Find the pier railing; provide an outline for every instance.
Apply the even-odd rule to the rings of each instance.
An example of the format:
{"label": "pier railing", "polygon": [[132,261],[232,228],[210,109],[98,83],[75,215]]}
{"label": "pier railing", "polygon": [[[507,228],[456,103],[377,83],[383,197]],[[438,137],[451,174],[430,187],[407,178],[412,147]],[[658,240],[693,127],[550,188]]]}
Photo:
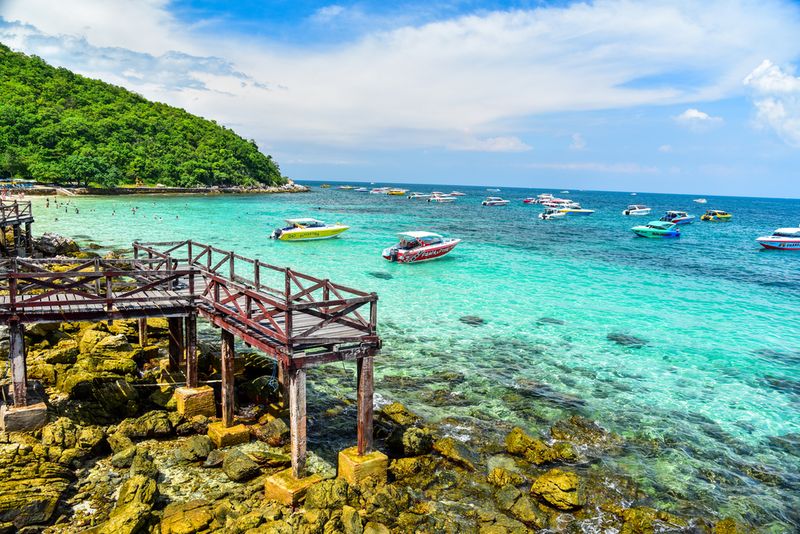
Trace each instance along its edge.
{"label": "pier railing", "polygon": [[0,199],[0,226],[7,226],[33,220],[31,201],[25,201]]}
{"label": "pier railing", "polygon": [[349,343],[379,343],[376,333],[377,315],[377,295],[298,272],[286,267],[280,267],[202,243],[188,240],[174,242],[134,243],[134,263],[144,260],[160,268],[176,269],[186,267],[197,270],[202,288],[197,296],[199,304],[214,313],[221,314],[230,322],[245,326],[254,332],[284,346],[288,353],[313,346]]}
{"label": "pier railing", "polygon": [[162,305],[185,307],[191,305],[195,271],[189,268],[177,269],[159,267],[158,263],[145,260],[135,267],[131,260],[107,259],[74,260],[58,259],[28,259],[14,258],[0,261],[0,316],[35,320],[56,320],[71,316],[75,318],[92,317],[98,314],[115,314],[126,308],[131,309],[137,307],[157,308]]}

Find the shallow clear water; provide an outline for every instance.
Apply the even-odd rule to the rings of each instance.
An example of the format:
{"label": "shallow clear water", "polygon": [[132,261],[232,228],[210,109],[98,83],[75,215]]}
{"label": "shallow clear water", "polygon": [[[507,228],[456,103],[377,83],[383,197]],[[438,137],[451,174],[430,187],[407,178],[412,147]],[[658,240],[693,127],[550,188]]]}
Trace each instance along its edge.
{"label": "shallow clear water", "polygon": [[[72,198],[66,212],[35,198],[35,232],[54,231],[106,245],[127,247],[134,238],[144,241],[195,239],[380,294],[379,322],[386,346],[377,368],[379,394],[406,402],[429,417],[462,416],[521,424],[532,430],[573,412],[592,417],[628,438],[626,453],[606,463],[638,480],[656,505],[667,507],[676,502],[682,510],[714,510],[763,524],[800,526],[800,460],[797,445],[776,445],[774,437],[800,433],[800,253],[762,251],[753,239],[778,227],[800,225],[800,201],[712,197],[706,206],[694,204],[690,196],[591,192],[564,194],[597,211],[593,216],[547,221],[536,219],[541,208],[522,204],[521,199],[543,191],[510,189],[488,194],[483,188],[459,187],[469,195],[450,205],[331,189],[299,195]],[[415,265],[392,265],[381,258],[380,251],[395,241],[394,233],[411,229],[431,230],[464,239],[453,253],[438,261]],[[267,239],[269,232],[290,216],[310,216],[353,227],[338,240],[288,244]],[[677,240],[636,239],[629,227],[658,217],[667,209],[688,210],[699,217]],[[437,370],[464,372],[465,380],[437,392],[424,378]],[[704,223],[698,219],[706,207],[733,212],[733,223]],[[620,212],[632,202],[653,206],[653,217],[624,217]],[[647,341],[642,348],[625,347],[606,338],[610,334],[628,334]],[[490,194],[513,200],[508,207],[482,207],[479,200]],[[420,380],[420,387],[397,387],[385,377],[401,375]],[[481,327],[464,324],[459,317],[475,314],[486,321]],[[414,186],[414,191],[449,190],[453,187]]]}

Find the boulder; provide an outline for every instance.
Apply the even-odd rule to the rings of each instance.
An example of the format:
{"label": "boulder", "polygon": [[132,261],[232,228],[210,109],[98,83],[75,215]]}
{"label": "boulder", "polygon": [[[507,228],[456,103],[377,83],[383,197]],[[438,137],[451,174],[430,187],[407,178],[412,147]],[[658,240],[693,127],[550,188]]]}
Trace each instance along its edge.
{"label": "boulder", "polygon": [[151,513],[154,502],[158,496],[157,485],[154,479],[141,475],[133,475],[121,487],[115,508],[111,513],[108,522],[97,530],[98,533],[112,532],[116,534],[134,534],[146,531],[147,526],[151,519]]}
{"label": "boulder", "polygon": [[289,436],[289,429],[285,422],[279,418],[275,418],[264,425],[258,425],[251,427],[251,432],[255,438],[268,444],[274,447],[279,447],[288,442]]}
{"label": "boulder", "polygon": [[519,486],[525,482],[525,477],[522,475],[501,467],[496,467],[490,471],[487,477],[487,481],[491,484],[497,487],[501,487],[509,485],[514,486]]}
{"label": "boulder", "polygon": [[226,455],[221,451],[217,449],[212,449],[202,465],[203,467],[208,468],[216,468],[222,466]]}
{"label": "boulder", "polygon": [[562,511],[571,511],[579,509],[585,504],[585,498],[578,475],[572,472],[555,469],[551,469],[537,478],[531,488],[531,495],[547,505]]}
{"label": "boulder", "polygon": [[49,424],[42,429],[41,441],[44,446],[56,446],[63,449],[71,449],[76,448],[86,453],[96,452],[105,437],[103,430],[99,427],[95,426],[85,427],[79,426],[70,419],[66,417],[61,417],[54,422]]}
{"label": "boulder", "polygon": [[435,451],[448,460],[470,471],[475,469],[474,460],[475,462],[475,455],[467,449],[465,445],[451,437],[445,437],[434,442],[433,447]]}
{"label": "boulder", "polygon": [[312,486],[307,491],[305,501],[305,508],[332,509],[339,509],[346,505],[351,499],[350,489],[349,485],[344,479],[338,479],[326,480]]}
{"label": "boulder", "polygon": [[138,450],[132,461],[129,471],[131,477],[139,475],[154,479],[156,479],[158,475],[158,470],[154,463],[150,454],[142,450]]}
{"label": "boulder", "polygon": [[290,456],[283,454],[264,451],[254,451],[248,454],[259,466],[268,468],[287,467],[291,466],[291,460]]}
{"label": "boulder", "polygon": [[173,433],[173,426],[168,411],[152,410],[135,419],[126,419],[119,424],[116,429],[116,433],[136,439],[167,437]]}
{"label": "boulder", "polygon": [[55,346],[49,349],[34,350],[30,351],[28,358],[32,361],[40,360],[48,364],[72,364],[76,363],[80,351],[78,343],[69,339],[61,341]]}
{"label": "boulder", "polygon": [[192,534],[207,530],[213,521],[213,516],[210,505],[206,500],[195,500],[184,503],[176,503],[168,505],[165,509],[163,515],[160,525],[160,530],[161,534]]}
{"label": "boulder", "polygon": [[432,473],[438,464],[437,459],[430,456],[419,456],[415,457],[401,458],[392,461],[388,469],[396,479],[403,479],[419,475],[425,473]]}
{"label": "boulder", "polygon": [[548,445],[541,440],[534,438],[528,435],[519,427],[515,427],[506,437],[506,447],[509,453],[524,457],[527,461],[536,465],[542,465],[547,463],[560,462],[573,462],[577,460],[577,454],[571,444],[566,442],[556,442],[552,446]]}
{"label": "boulder", "polygon": [[111,465],[116,468],[128,468],[132,465],[133,460],[137,453],[137,448],[134,446],[130,446],[114,454],[111,458]]}
{"label": "boulder", "polygon": [[400,426],[410,426],[421,420],[419,417],[411,412],[402,404],[398,402],[394,402],[381,409],[379,415],[388,420]]}
{"label": "boulder", "polygon": [[180,461],[189,462],[193,462],[206,459],[211,451],[214,447],[210,438],[206,435],[195,435],[185,440],[176,452],[176,458]]}
{"label": "boulder", "polygon": [[45,257],[61,256],[74,254],[80,251],[80,248],[75,241],[55,233],[47,232],[38,237],[33,239],[33,248]]}
{"label": "boulder", "polygon": [[356,509],[349,506],[343,506],[341,518],[344,534],[363,534],[363,527],[361,518]]}
{"label": "boulder", "polygon": [[259,466],[250,458],[245,454],[240,451],[234,450],[226,455],[223,464],[223,470],[228,477],[233,481],[239,482],[248,480],[257,476],[260,472]]}
{"label": "boulder", "polygon": [[562,441],[567,441],[577,445],[595,447],[605,449],[621,445],[622,441],[621,437],[606,430],[593,421],[576,415],[566,420],[561,420],[557,422],[550,428],[550,432],[553,438]]}
{"label": "boulder", "polygon": [[387,441],[388,446],[398,455],[409,456],[417,456],[430,453],[433,447],[434,438],[428,430],[416,427],[398,427],[390,435]]}

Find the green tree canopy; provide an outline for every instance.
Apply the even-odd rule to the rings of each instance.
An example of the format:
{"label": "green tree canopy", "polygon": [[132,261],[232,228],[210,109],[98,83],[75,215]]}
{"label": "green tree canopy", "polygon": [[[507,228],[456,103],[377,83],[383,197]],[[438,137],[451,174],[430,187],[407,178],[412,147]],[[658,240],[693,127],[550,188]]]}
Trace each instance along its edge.
{"label": "green tree canopy", "polygon": [[16,177],[63,184],[70,183],[106,187],[137,182],[185,187],[219,185],[278,185],[286,182],[273,158],[260,152],[254,141],[241,138],[229,129],[175,107],[150,101],[125,89],[75,74],[64,68],[54,68],[37,57],[14,52],[0,43],[0,177]]}

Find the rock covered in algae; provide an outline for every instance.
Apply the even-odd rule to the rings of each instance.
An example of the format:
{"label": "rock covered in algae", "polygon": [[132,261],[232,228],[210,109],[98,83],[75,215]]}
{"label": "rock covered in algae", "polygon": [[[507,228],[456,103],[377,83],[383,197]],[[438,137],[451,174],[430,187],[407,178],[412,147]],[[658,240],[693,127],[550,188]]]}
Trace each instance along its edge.
{"label": "rock covered in algae", "polygon": [[207,529],[214,519],[209,502],[200,499],[182,503],[176,503],[168,505],[165,509],[163,515],[160,525],[161,534],[191,534],[203,531]]}
{"label": "rock covered in algae", "polygon": [[435,470],[438,465],[437,459],[428,455],[414,457],[400,458],[392,461],[389,467],[389,470],[395,478],[399,480],[421,475],[429,475]]}
{"label": "rock covered in algae", "polygon": [[568,419],[559,421],[550,427],[550,432],[553,438],[557,440],[568,441],[575,444],[605,449],[611,448],[620,445],[623,441],[621,437],[606,430],[600,426],[595,422],[580,416],[573,416]]}
{"label": "rock covered in algae", "polygon": [[547,463],[560,462],[573,462],[577,460],[577,455],[572,445],[566,442],[556,442],[552,446],[548,445],[541,440],[534,438],[525,433],[521,428],[515,427],[506,437],[505,441],[508,452],[515,455],[523,457],[527,461],[536,465],[542,465]]}
{"label": "rock covered in algae", "polygon": [[141,474],[132,476],[121,486],[117,502],[106,523],[88,531],[92,533],[136,534],[145,531],[152,517],[152,507],[158,495],[157,485],[154,479]]}
{"label": "rock covered in algae", "polygon": [[259,465],[241,451],[235,450],[226,455],[222,468],[226,475],[232,480],[238,482],[245,481],[255,477],[260,473]]}
{"label": "rock covered in algae", "polygon": [[489,473],[487,477],[487,481],[494,486],[501,487],[509,485],[516,486],[523,484],[526,480],[523,475],[501,467],[494,467]]}
{"label": "rock covered in algae", "polygon": [[475,455],[462,443],[451,437],[445,437],[434,442],[433,447],[435,451],[448,460],[470,471],[475,470]]}
{"label": "rock covered in algae", "polygon": [[207,435],[196,435],[187,438],[176,452],[176,457],[179,461],[194,462],[206,459],[214,447],[213,443]]}
{"label": "rock covered in algae", "polygon": [[348,483],[342,479],[334,479],[332,480],[326,480],[312,486],[307,490],[305,504],[306,508],[331,509],[339,509],[355,500],[355,496],[351,491]]}
{"label": "rock covered in algae", "polygon": [[551,507],[564,511],[572,511],[581,508],[585,503],[585,496],[578,475],[572,472],[556,469],[551,469],[537,478],[531,488],[531,494],[538,499]]}
{"label": "rock covered in algae", "polygon": [[394,402],[384,407],[379,413],[379,415],[395,424],[402,426],[410,426],[420,421],[420,417],[410,411],[402,404],[398,402]]}

